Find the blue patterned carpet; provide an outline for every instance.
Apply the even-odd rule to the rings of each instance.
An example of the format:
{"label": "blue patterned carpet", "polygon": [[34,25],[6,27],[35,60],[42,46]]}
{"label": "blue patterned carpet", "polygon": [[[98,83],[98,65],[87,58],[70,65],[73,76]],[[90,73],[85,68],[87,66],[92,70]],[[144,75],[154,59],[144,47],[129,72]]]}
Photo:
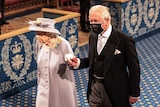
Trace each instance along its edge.
{"label": "blue patterned carpet", "polygon": [[[133,107],[160,107],[160,33],[155,35],[154,35],[144,39],[137,42],[136,43],[138,53],[140,62],[141,70],[141,84],[140,82],[141,90],[141,95],[139,101],[139,102],[134,104]],[[36,91],[37,87],[35,86],[18,94],[4,100],[0,101],[0,107],[34,107],[35,105],[36,95]],[[87,69],[83,69],[74,72],[76,80],[77,95],[78,103],[79,107],[89,107],[88,102],[87,104],[86,93],[88,77]],[[80,47],[80,57],[84,57],[87,56],[88,46],[89,45],[85,45],[85,46]]]}

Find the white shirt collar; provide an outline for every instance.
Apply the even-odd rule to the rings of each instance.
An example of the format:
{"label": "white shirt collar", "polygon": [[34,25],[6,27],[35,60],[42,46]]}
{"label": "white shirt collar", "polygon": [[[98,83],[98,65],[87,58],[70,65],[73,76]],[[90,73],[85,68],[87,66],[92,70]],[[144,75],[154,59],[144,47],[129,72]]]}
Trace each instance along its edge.
{"label": "white shirt collar", "polygon": [[110,24],[108,29],[101,35],[104,37],[109,38],[110,35],[112,30],[112,25]]}

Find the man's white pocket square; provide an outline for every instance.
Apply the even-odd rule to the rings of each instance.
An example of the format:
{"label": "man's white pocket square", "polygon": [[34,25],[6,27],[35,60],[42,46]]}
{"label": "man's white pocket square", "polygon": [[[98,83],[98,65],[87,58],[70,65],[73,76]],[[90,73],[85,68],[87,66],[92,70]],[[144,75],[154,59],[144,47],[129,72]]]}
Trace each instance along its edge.
{"label": "man's white pocket square", "polygon": [[117,55],[121,53],[121,50],[120,52],[117,48],[114,53],[114,55]]}

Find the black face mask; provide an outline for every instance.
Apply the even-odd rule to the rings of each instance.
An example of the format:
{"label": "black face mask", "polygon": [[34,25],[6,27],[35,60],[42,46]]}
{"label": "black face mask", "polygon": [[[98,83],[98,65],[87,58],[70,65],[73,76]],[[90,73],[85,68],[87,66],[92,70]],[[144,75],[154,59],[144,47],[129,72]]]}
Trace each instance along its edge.
{"label": "black face mask", "polygon": [[101,23],[91,23],[90,26],[91,30],[93,30],[93,32],[97,33],[95,34],[100,34],[103,30],[101,26]]}

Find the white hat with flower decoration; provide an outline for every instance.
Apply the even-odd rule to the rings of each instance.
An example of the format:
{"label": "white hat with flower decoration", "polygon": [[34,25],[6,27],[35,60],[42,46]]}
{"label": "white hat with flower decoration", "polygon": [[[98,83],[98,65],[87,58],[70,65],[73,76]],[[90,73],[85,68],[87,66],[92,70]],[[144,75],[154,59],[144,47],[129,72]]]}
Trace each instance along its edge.
{"label": "white hat with flower decoration", "polygon": [[47,32],[54,33],[60,35],[60,33],[55,27],[55,25],[56,21],[52,19],[46,18],[38,18],[34,21],[29,21],[29,26],[30,24],[29,29],[29,30],[34,31],[38,31]]}

